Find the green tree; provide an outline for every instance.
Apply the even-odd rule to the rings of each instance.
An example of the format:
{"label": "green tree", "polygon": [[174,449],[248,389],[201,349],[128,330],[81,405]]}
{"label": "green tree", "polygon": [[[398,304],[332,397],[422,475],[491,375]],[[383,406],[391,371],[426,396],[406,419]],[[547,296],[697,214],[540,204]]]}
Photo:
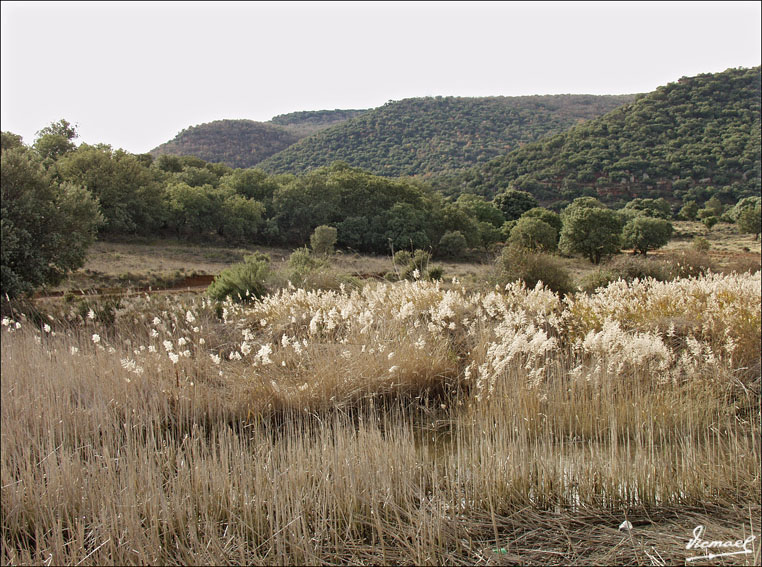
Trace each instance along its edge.
{"label": "green tree", "polygon": [[636,198],[626,204],[624,209],[642,212],[645,216],[661,218],[667,220],[672,219],[672,210],[670,204],[663,198],[654,199],[646,198]]}
{"label": "green tree", "polygon": [[562,221],[560,216],[558,213],[542,207],[535,207],[525,212],[521,218],[536,218],[545,222],[555,229],[558,235],[560,236],[562,225]]}
{"label": "green tree", "polygon": [[562,215],[563,224],[559,244],[560,250],[567,254],[581,253],[593,263],[598,265],[602,258],[618,252],[621,247],[621,233],[623,226],[621,218],[616,212],[601,206],[597,206],[598,201],[589,197],[583,197],[577,199],[565,209]]}
{"label": "green tree", "polygon": [[535,197],[528,192],[514,189],[509,189],[496,195],[492,203],[504,214],[505,220],[509,221],[519,219],[523,214],[531,209],[538,207],[538,203]]}
{"label": "green tree", "polygon": [[715,216],[712,215],[708,216],[704,216],[702,219],[703,224],[707,227],[708,230],[711,230],[719,221],[719,219]]}
{"label": "green tree", "polygon": [[154,233],[164,222],[166,211],[164,205],[162,186],[156,176],[156,172],[146,167],[134,155],[122,150],[113,151],[109,145],[91,146],[83,143],[79,148],[59,158],[55,165],[55,171],[62,179],[85,187],[99,200],[105,220],[103,232],[116,234]]}
{"label": "green tree", "polygon": [[78,137],[75,126],[71,125],[67,120],[61,119],[60,121],[53,123],[37,132],[37,136],[33,146],[40,156],[45,160],[54,161],[69,152],[75,149],[75,144],[71,141]]}
{"label": "green tree", "polygon": [[465,193],[460,196],[456,202],[456,206],[458,207],[478,222],[487,222],[499,228],[506,220],[501,210],[492,203],[488,202],[483,196]]}
{"label": "green tree", "polygon": [[639,253],[645,256],[648,251],[664,246],[668,243],[673,231],[673,227],[671,223],[664,219],[645,216],[637,216],[626,224],[622,233],[624,245],[633,248],[634,253]]}
{"label": "green tree", "polygon": [[1,138],[0,147],[2,151],[24,146],[21,136],[13,133],[5,131],[1,133]]}
{"label": "green tree", "polygon": [[683,206],[678,213],[678,217],[688,221],[692,221],[696,219],[699,209],[699,208],[695,200],[688,200]]}
{"label": "green tree", "polygon": [[0,168],[2,247],[0,254],[2,258],[0,285],[2,293],[11,298],[31,292],[39,286],[56,284],[70,271],[80,267],[84,264],[87,248],[94,240],[98,225],[102,222],[97,201],[85,188],[68,183],[57,183],[26,148],[18,147],[2,152],[2,164]]}
{"label": "green tree", "polygon": [[532,250],[550,252],[556,251],[558,234],[552,226],[544,221],[537,218],[523,216],[517,222],[516,226],[512,229],[508,241],[509,244],[526,248]]}
{"label": "green tree", "polygon": [[169,215],[168,225],[179,235],[187,237],[196,235],[201,236],[216,229],[215,219],[216,213],[215,201],[212,197],[212,186],[192,187],[185,183],[173,183],[167,187],[165,193]]}
{"label": "green tree", "polygon": [[216,219],[218,234],[224,237],[227,241],[235,243],[243,243],[252,241],[263,225],[264,221],[265,207],[261,203],[238,194],[229,194],[223,197],[221,205],[217,206],[217,214],[212,218]]}
{"label": "green tree", "polygon": [[743,208],[737,217],[736,223],[739,230],[743,233],[755,234],[755,241],[759,238],[760,233],[762,229],[762,221],[761,214],[762,208],[758,202],[756,206]]}
{"label": "green tree", "polygon": [[326,256],[332,254],[334,251],[334,245],[336,244],[338,231],[335,227],[324,225],[322,225],[315,228],[310,238],[310,245],[314,254]]}
{"label": "green tree", "polygon": [[441,238],[437,249],[439,254],[443,256],[457,258],[462,256],[465,252],[467,248],[467,241],[463,234],[459,231],[447,231]]}

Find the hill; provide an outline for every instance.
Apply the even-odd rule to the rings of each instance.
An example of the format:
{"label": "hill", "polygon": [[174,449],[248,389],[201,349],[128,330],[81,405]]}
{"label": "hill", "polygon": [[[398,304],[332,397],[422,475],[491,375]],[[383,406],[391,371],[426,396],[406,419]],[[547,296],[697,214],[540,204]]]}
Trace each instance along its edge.
{"label": "hill", "polygon": [[220,120],[187,128],[182,131],[173,139],[153,149],[150,153],[155,157],[164,154],[183,156],[191,155],[213,163],[222,163],[235,168],[248,168],[295,143],[300,139],[340,123],[365,112],[364,110],[325,110],[298,112],[277,116],[269,122],[260,122],[249,120]]}
{"label": "hill", "polygon": [[356,117],[367,112],[367,109],[361,110],[346,110],[336,109],[334,110],[306,111],[294,112],[276,116],[269,121],[273,124],[281,126],[302,138],[316,133]]}
{"label": "hill", "polygon": [[456,185],[458,189],[490,196],[509,186],[531,192],[542,202],[549,203],[560,199],[569,200],[581,195],[593,195],[609,202],[626,201],[636,197],[664,197],[671,200],[690,199],[703,200],[707,193],[717,191],[729,201],[760,193],[760,66],[750,69],[730,69],[724,72],[687,77],[666,85],[602,116],[557,135],[525,146],[464,173]]}
{"label": "hill", "polygon": [[418,175],[429,176],[453,171],[484,162],[547,135],[561,132],[576,124],[602,115],[616,107],[634,100],[634,95],[608,96],[578,95],[548,95],[519,97],[436,97],[412,98],[388,103],[345,122],[308,137],[262,162],[259,166],[272,173],[300,173],[338,161],[384,176]]}

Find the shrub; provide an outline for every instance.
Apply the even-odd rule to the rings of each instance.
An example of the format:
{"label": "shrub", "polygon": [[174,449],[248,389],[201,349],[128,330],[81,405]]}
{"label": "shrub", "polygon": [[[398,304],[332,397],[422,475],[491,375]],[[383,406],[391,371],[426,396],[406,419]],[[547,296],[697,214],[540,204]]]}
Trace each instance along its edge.
{"label": "shrub", "polygon": [[267,292],[266,283],[271,274],[270,263],[270,256],[260,253],[244,256],[244,262],[233,265],[219,274],[207,289],[207,294],[215,300],[222,301],[229,298],[237,302],[246,302],[263,297]]}
{"label": "shrub", "polygon": [[304,247],[296,250],[289,256],[287,270],[279,278],[276,276],[278,283],[285,286],[287,280],[293,285],[299,288],[315,290],[315,289],[332,290],[340,289],[342,284],[353,286],[359,285],[357,280],[345,274],[340,273],[333,269],[326,258],[315,255],[310,249]]}
{"label": "shrub", "polygon": [[334,253],[334,245],[336,244],[338,232],[336,228],[325,225],[316,227],[310,238],[310,243],[313,253],[320,255],[328,255]]}
{"label": "shrub", "polygon": [[522,280],[528,287],[533,288],[540,281],[549,289],[560,294],[568,294],[574,292],[574,286],[569,272],[563,267],[555,256],[545,253],[532,251],[519,246],[507,246],[502,251],[496,262],[496,280],[499,286],[503,286],[515,281]]}
{"label": "shrub", "polygon": [[671,223],[661,218],[655,218],[644,216],[638,216],[627,223],[624,228],[622,233],[624,244],[633,248],[636,253],[646,255],[648,251],[664,246],[668,243],[673,231],[673,227]]}
{"label": "shrub", "polygon": [[439,253],[444,256],[451,257],[459,257],[463,255],[467,247],[466,237],[459,231],[447,231],[440,240],[439,245]]}
{"label": "shrub", "polygon": [[427,278],[432,281],[441,280],[443,276],[443,268],[440,266],[434,266],[428,269]]}
{"label": "shrub", "polygon": [[711,246],[708,240],[704,237],[696,236],[693,240],[693,248],[697,251],[701,252],[705,252],[709,250]]}
{"label": "shrub", "polygon": [[558,233],[550,224],[538,218],[530,217],[525,217],[519,219],[517,223],[511,232],[508,241],[509,244],[526,248],[532,250],[542,250],[550,252],[555,251],[557,246]]}
{"label": "shrub", "polygon": [[563,224],[558,248],[565,254],[572,254],[579,253],[585,255],[593,264],[598,264],[603,258],[619,251],[621,244],[622,220],[616,212],[601,206],[600,202],[590,197],[583,197],[577,199],[565,209],[562,215]]}
{"label": "shrub", "polygon": [[714,216],[706,216],[702,218],[703,225],[704,224],[707,228],[707,229],[711,230],[719,221],[718,217]]}

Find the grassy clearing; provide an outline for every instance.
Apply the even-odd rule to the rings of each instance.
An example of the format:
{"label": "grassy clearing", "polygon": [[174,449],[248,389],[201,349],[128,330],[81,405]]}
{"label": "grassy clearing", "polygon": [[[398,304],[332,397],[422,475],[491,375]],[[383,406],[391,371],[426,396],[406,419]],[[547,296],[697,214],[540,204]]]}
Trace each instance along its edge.
{"label": "grassy clearing", "polygon": [[[237,248],[194,244],[179,241],[165,240],[139,243],[97,242],[90,249],[86,265],[51,291],[86,290],[109,288],[171,288],[178,285],[185,287],[190,277],[198,275],[215,276],[232,264],[243,261],[243,257],[256,251],[270,254],[275,271],[286,271],[287,261],[292,251],[287,249],[262,247]],[[704,254],[698,254],[717,271],[742,271],[759,269],[761,262],[762,242],[754,240],[753,236],[738,234],[735,226],[724,223],[717,224],[710,232],[703,224],[696,222],[675,222],[675,237],[665,248],[648,254],[654,261],[678,262],[686,252],[695,256],[693,240],[697,235],[706,238],[711,248]],[[391,257],[377,257],[339,252],[330,258],[330,269],[337,274],[347,274],[362,278],[379,277],[394,270]],[[484,254],[482,258],[460,261],[436,260],[434,264],[442,267],[447,280],[454,277],[471,289],[485,289],[492,273],[493,255]],[[559,258],[559,264],[568,271],[575,282],[580,283],[598,268],[583,258]]]}
{"label": "grassy clearing", "polygon": [[[753,533],[752,554],[722,558],[724,564],[760,563],[760,273],[673,281],[618,282],[595,294],[561,298],[540,287],[529,290],[516,283],[503,291],[480,292],[423,282],[370,283],[359,289],[311,292],[289,288],[247,306],[217,305],[197,295],[124,298],[109,317],[60,302],[43,314],[15,313],[4,320],[2,335],[2,458],[2,563],[116,564],[333,564],[337,563],[494,564],[681,564],[696,554],[685,547],[697,525],[705,525],[707,539],[737,540]],[[633,531],[617,529],[627,519]]]}

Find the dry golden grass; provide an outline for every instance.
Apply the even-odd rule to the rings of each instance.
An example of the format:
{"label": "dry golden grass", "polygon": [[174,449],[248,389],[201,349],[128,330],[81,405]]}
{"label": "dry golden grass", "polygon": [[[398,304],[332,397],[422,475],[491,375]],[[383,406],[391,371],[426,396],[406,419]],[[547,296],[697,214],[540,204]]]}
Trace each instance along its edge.
{"label": "dry golden grass", "polygon": [[[543,289],[527,290],[517,284],[500,293],[477,293],[425,283],[373,284],[356,291],[316,292],[286,290],[251,305],[221,307],[194,296],[130,298],[109,317],[79,313],[65,302],[42,316],[13,314],[2,326],[1,554],[3,564],[634,564],[681,564],[698,553],[685,547],[697,525],[705,525],[707,539],[737,540],[754,533],[750,555],[725,557],[714,564],[760,564],[760,509],[759,275],[710,277],[671,284],[643,283],[564,301]],[[679,316],[684,323],[679,329],[663,323]],[[617,529],[625,519],[633,524],[632,532]]]}

